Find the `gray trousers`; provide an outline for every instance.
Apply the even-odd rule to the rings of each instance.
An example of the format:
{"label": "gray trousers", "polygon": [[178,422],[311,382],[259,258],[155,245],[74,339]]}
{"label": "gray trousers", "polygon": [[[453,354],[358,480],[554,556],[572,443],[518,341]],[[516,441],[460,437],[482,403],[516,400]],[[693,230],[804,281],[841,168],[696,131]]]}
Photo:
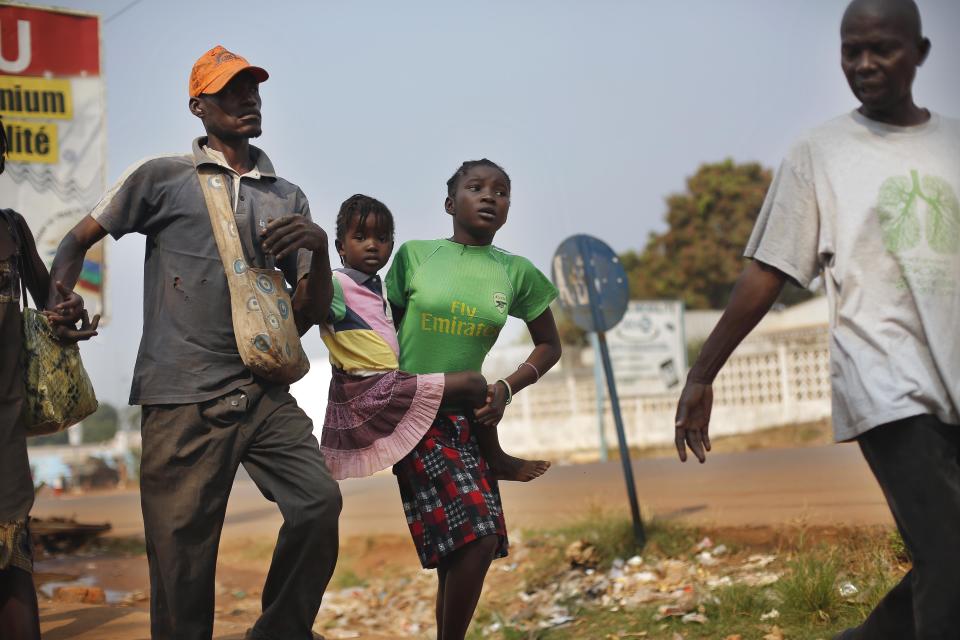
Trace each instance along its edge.
{"label": "gray trousers", "polygon": [[338,519],[342,502],[339,489],[322,460],[312,423],[285,388],[254,382],[213,400],[196,404],[143,406],[142,424],[141,498],[151,585],[151,631],[153,640],[208,640],[212,638],[217,550],[229,494],[240,463],[266,498],[276,503],[284,519],[262,593],[262,614],[252,630],[252,638],[267,640],[308,640],[325,589],[335,567],[338,549]]}
{"label": "gray trousers", "polygon": [[857,438],[859,445],[885,496],[913,562],[913,567],[904,577],[880,602],[860,627],[846,631],[837,638],[848,640],[955,640],[960,637],[960,426],[945,424],[932,415],[920,415],[874,428]]}

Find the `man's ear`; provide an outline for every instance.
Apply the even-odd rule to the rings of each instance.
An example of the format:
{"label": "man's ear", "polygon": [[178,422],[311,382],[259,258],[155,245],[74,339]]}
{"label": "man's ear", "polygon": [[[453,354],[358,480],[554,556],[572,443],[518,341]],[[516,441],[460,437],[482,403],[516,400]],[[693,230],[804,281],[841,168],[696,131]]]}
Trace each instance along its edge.
{"label": "man's ear", "polygon": [[201,119],[206,115],[205,106],[199,97],[190,97],[188,104],[188,108],[193,115]]}
{"label": "man's ear", "polygon": [[448,196],[445,198],[444,207],[446,212],[451,216],[455,215],[454,206],[454,202],[452,197]]}
{"label": "man's ear", "polygon": [[919,51],[920,55],[919,59],[918,66],[920,66],[924,63],[928,56],[931,50],[932,44],[929,38],[924,37],[919,44]]}

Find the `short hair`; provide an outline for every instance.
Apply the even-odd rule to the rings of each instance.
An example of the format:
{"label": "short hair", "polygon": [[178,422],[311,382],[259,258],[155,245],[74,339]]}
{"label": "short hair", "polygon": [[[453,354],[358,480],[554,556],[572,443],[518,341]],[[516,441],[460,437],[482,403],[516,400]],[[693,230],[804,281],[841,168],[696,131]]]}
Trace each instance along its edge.
{"label": "short hair", "polygon": [[922,22],[920,12],[915,0],[851,0],[845,10],[841,24],[841,28],[847,19],[859,11],[867,11],[877,13],[886,17],[896,17],[904,29],[910,32],[911,36],[915,36],[918,40],[923,38],[922,31]]}
{"label": "short hair", "polygon": [[343,202],[339,210],[336,220],[336,239],[342,243],[349,227],[354,218],[357,218],[357,226],[363,227],[370,215],[374,215],[378,229],[388,232],[392,242],[394,238],[394,220],[391,212],[383,203],[374,198],[361,194],[355,194]]}
{"label": "short hair", "polygon": [[448,196],[453,197],[459,184],[460,179],[471,169],[478,166],[486,166],[491,167],[501,172],[504,176],[506,180],[508,189],[511,188],[511,181],[509,176],[503,168],[494,162],[486,158],[481,159],[465,161],[456,171],[447,182],[447,186]]}

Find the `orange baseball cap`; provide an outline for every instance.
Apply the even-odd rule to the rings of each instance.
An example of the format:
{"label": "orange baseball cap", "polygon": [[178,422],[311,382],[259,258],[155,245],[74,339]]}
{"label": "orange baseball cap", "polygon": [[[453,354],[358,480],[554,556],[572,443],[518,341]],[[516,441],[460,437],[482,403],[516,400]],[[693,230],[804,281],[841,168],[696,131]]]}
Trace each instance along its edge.
{"label": "orange baseball cap", "polygon": [[263,68],[250,65],[246,59],[227,50],[222,45],[218,45],[199,57],[192,69],[189,80],[189,97],[196,97],[203,93],[217,93],[237,74],[243,71],[251,71],[259,83],[267,80],[269,75]]}

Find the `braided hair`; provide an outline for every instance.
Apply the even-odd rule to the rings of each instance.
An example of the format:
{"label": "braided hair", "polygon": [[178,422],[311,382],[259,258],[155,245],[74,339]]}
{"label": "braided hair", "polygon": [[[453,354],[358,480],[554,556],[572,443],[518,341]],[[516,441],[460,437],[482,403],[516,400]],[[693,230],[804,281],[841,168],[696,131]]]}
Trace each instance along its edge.
{"label": "braided hair", "polygon": [[363,228],[369,216],[374,215],[377,229],[388,233],[392,242],[394,237],[394,220],[391,212],[383,203],[371,197],[361,194],[355,194],[342,203],[336,219],[336,238],[338,242],[343,243],[347,232],[355,217],[359,228]]}
{"label": "braided hair", "polygon": [[463,162],[462,164],[447,182],[448,196],[452,198],[455,194],[461,178],[465,176],[470,169],[479,166],[484,166],[491,167],[501,172],[506,180],[508,190],[511,186],[510,177],[503,168],[494,162],[486,158],[478,160],[471,160]]}

